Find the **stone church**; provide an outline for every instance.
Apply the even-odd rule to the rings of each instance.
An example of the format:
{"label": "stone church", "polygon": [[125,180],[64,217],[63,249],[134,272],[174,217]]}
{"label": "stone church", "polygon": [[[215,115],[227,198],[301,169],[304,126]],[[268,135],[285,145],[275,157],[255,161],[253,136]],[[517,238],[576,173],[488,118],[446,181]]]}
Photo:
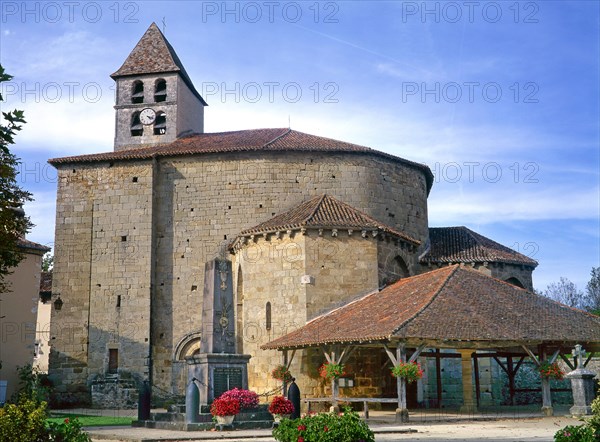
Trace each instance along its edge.
{"label": "stone church", "polygon": [[[112,78],[116,83],[114,150],[109,152],[53,159],[49,161],[58,171],[53,297],[62,299],[62,310],[52,312],[50,370],[59,403],[88,401],[92,385],[111,376],[150,380],[157,395],[183,394],[187,377],[186,358],[198,352],[202,338],[202,311],[205,263],[220,255],[232,262],[235,319],[226,331],[235,338],[236,352],[252,355],[248,365],[249,387],[262,394],[280,385],[268,375],[282,357],[275,350],[260,350],[261,345],[300,327],[318,315],[403,278],[458,263],[520,287],[532,290],[532,274],[537,262],[464,227],[429,228],[427,199],[434,179],[428,166],[363,146],[281,127],[205,134],[203,120],[206,104],[176,53],[157,26],[152,24]],[[321,386],[315,372],[323,356],[307,350],[298,353],[291,368],[304,394],[318,394]],[[383,394],[385,386],[367,384],[361,394]]]}

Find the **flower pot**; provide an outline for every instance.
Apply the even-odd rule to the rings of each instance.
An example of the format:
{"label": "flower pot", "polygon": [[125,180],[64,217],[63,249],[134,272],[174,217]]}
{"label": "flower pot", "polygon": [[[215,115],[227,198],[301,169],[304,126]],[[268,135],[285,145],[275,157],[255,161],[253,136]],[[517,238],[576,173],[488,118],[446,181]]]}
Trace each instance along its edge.
{"label": "flower pot", "polygon": [[217,424],[220,425],[232,425],[235,415],[230,415],[226,416],[216,416]]}
{"label": "flower pot", "polygon": [[291,415],[292,414],[273,414],[274,422],[276,423],[280,423],[281,419],[285,418],[289,419]]}

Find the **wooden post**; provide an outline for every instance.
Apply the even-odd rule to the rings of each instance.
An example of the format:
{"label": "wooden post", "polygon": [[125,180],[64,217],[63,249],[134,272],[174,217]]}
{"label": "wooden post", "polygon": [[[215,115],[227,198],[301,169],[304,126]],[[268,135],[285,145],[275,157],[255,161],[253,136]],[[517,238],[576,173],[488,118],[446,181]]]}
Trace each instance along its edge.
{"label": "wooden post", "polygon": [[436,349],[435,361],[436,363],[436,374],[437,392],[437,396],[438,408],[442,408],[442,402],[443,398],[442,394],[443,390],[441,370],[441,353],[440,349]]}
{"label": "wooden post", "polygon": [[[283,350],[283,365],[286,367],[288,367],[288,352],[287,350]],[[282,382],[282,393],[284,397],[287,397],[287,383],[284,379]]]}
{"label": "wooden post", "polygon": [[476,402],[478,408],[480,405],[480,389],[479,368],[478,357],[476,352],[473,356],[473,366],[475,382]]}
{"label": "wooden post", "polygon": [[515,405],[515,384],[514,380],[515,376],[515,372],[513,369],[513,363],[512,356],[510,355],[508,356],[507,357],[507,372],[509,383],[509,391],[510,401],[511,405]]}

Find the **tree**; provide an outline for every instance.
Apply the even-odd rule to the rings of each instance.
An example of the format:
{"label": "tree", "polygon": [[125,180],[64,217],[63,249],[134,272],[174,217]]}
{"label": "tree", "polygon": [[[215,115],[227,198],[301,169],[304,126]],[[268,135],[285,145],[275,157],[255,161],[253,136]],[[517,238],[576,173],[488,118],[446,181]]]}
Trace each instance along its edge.
{"label": "tree", "polygon": [[595,314],[600,316],[600,267],[593,267],[590,272],[591,278],[586,287],[586,306],[589,311]]}
{"label": "tree", "polygon": [[572,307],[581,308],[585,308],[585,302],[583,292],[579,291],[574,283],[565,277],[561,277],[558,283],[553,283],[549,284],[543,294],[547,297]]}
{"label": "tree", "polygon": [[53,267],[53,256],[51,252],[47,252],[43,257],[41,266],[43,272],[48,272],[52,271]]}
{"label": "tree", "polygon": [[[10,151],[9,146],[14,143],[14,137],[25,122],[23,111],[15,110],[11,112],[2,112],[3,120],[0,124],[0,293],[7,290],[5,278],[11,271],[24,258],[18,246],[18,241],[28,232],[32,225],[22,208],[24,203],[32,200],[31,194],[17,186],[16,177],[18,173],[17,167],[20,163],[18,158]],[[0,64],[0,83],[10,81],[13,77],[5,73],[4,68]],[[0,93],[0,103],[4,99]]]}

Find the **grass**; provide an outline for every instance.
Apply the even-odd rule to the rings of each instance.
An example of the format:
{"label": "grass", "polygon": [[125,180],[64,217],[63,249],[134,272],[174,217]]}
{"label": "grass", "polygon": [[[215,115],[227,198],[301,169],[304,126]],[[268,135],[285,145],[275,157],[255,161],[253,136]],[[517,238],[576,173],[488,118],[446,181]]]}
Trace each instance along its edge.
{"label": "grass", "polygon": [[133,417],[97,416],[58,413],[52,413],[50,418],[47,419],[47,422],[63,423],[65,419],[73,419],[78,418],[82,425],[86,427],[97,426],[130,426],[131,422],[137,419]]}

